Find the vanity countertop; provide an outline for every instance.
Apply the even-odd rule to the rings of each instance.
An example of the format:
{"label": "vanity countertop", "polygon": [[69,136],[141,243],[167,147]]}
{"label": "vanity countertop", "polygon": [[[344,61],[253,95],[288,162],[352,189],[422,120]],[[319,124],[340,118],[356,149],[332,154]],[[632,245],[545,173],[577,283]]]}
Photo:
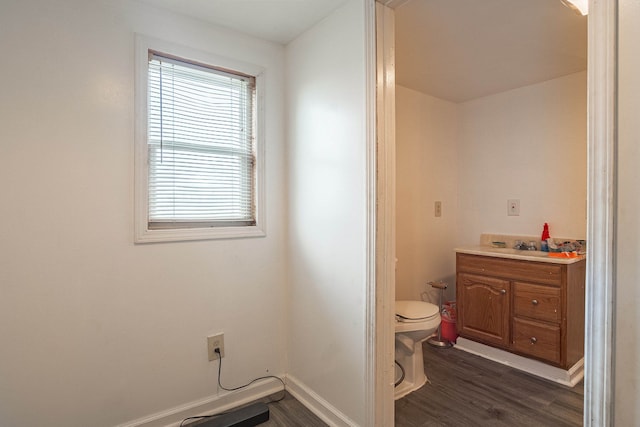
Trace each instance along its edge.
{"label": "vanity countertop", "polygon": [[543,262],[559,264],[572,264],[585,259],[587,255],[580,255],[574,258],[565,258],[549,257],[549,252],[520,250],[509,248],[498,248],[490,246],[477,245],[473,246],[466,246],[455,248],[456,253],[461,253],[475,255],[488,256],[538,262]]}

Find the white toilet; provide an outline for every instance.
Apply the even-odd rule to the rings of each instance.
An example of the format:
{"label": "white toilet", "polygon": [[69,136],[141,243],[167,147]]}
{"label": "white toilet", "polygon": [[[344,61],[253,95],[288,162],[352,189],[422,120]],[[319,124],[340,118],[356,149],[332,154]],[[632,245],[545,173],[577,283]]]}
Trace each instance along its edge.
{"label": "white toilet", "polygon": [[438,306],[422,301],[395,301],[395,351],[396,369],[399,373],[399,378],[405,377],[395,388],[395,396],[396,400],[423,386],[426,382],[427,378],[424,372],[424,367],[422,343],[436,331],[441,322],[441,318]]}

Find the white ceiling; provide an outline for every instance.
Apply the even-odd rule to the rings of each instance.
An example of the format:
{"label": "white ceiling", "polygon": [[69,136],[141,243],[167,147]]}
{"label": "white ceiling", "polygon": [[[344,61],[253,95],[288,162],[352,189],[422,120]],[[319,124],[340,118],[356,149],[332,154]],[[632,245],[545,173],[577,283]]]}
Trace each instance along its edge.
{"label": "white ceiling", "polygon": [[143,2],[239,31],[266,40],[285,45],[328,15],[347,0],[140,0]]}
{"label": "white ceiling", "polygon": [[[559,77],[586,69],[587,45],[587,18],[576,14],[556,0],[382,0],[396,6],[396,80],[398,84],[453,102],[460,102]],[[343,4],[347,0],[140,0],[146,3],[227,27],[260,38],[285,45]]]}
{"label": "white ceiling", "polygon": [[544,81],[586,69],[587,47],[587,18],[576,14],[556,0],[412,0],[395,9],[396,23],[396,80],[398,84],[453,102],[460,102]]}

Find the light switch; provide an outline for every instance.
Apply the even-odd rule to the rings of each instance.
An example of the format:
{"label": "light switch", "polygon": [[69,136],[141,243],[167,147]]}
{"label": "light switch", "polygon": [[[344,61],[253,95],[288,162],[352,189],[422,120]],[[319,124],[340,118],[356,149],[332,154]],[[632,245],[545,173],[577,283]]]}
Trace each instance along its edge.
{"label": "light switch", "polygon": [[520,214],[520,200],[518,199],[510,199],[512,200],[508,200],[508,216],[519,216]]}

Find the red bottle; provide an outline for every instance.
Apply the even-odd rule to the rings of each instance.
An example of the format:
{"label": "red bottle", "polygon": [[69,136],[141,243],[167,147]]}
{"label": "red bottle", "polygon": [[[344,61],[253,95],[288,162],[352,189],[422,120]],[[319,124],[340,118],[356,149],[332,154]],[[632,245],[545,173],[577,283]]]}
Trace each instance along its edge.
{"label": "red bottle", "polygon": [[550,237],[548,224],[546,223],[544,223],[543,231],[542,234],[541,239],[542,241],[546,241]]}
{"label": "red bottle", "polygon": [[541,238],[541,251],[548,252],[548,246],[547,241],[550,237],[549,229],[547,223],[544,224],[542,235]]}

